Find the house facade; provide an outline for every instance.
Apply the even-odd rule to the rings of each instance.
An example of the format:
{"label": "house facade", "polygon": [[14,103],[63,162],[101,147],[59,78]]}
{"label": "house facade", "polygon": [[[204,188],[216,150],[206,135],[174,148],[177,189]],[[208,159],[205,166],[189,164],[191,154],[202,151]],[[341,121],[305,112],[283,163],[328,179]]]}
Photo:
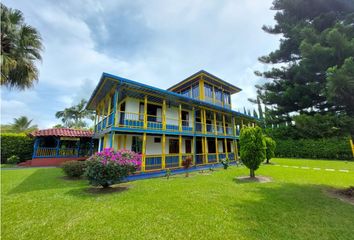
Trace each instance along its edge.
{"label": "house facade", "polygon": [[255,124],[256,119],[233,110],[231,104],[231,95],[242,90],[207,72],[202,70],[166,90],[161,89],[138,82],[105,73],[104,72],[87,105],[87,109],[96,111],[94,138],[98,139],[98,151],[108,147],[116,149],[128,149],[142,154],[142,161],[141,172],[178,168],[182,166],[182,161],[187,157],[191,157],[196,165],[215,164],[225,157],[231,160],[237,160],[239,132],[242,126]]}

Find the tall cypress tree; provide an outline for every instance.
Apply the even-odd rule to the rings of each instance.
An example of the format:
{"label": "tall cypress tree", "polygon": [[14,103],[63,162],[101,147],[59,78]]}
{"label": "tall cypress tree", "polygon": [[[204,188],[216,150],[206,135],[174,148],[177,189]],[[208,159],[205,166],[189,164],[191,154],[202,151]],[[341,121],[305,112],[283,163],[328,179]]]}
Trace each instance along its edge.
{"label": "tall cypress tree", "polygon": [[[258,96],[264,104],[273,107],[267,114],[275,121],[281,122],[290,120],[289,114],[295,112],[312,114],[316,112],[325,113],[342,111],[351,114],[343,104],[344,100],[337,98],[341,91],[333,91],[339,88],[328,89],[328,81],[334,81],[334,76],[329,80],[329,75],[335,70],[340,73],[335,76],[343,76],[343,74],[352,74],[352,72],[345,70],[339,72],[345,61],[354,55],[354,0],[275,0],[271,9],[277,11],[274,17],[276,21],[275,26],[264,26],[263,30],[270,34],[281,34],[282,38],[278,49],[265,56],[258,58],[264,64],[277,64],[271,70],[261,73],[256,71],[256,75],[261,76],[270,81],[261,86],[256,86],[259,91]],[[350,96],[352,88],[340,89]],[[354,76],[347,75],[349,80]]]}

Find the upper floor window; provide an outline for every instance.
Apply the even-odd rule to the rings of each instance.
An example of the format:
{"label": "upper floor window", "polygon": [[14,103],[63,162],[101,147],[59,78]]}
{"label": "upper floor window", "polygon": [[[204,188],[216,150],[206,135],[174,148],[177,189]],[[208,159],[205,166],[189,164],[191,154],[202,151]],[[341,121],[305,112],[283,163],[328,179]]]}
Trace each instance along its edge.
{"label": "upper floor window", "polygon": [[192,88],[192,97],[194,98],[198,98],[199,96],[199,85],[197,84],[196,86],[195,84]]}
{"label": "upper floor window", "polygon": [[230,94],[226,92],[224,92],[224,103],[227,104],[231,104],[230,98]]}
{"label": "upper floor window", "polygon": [[208,84],[204,84],[204,91],[205,97],[209,98],[213,98],[213,91],[212,86]]}
{"label": "upper floor window", "polygon": [[215,93],[215,99],[221,102],[222,100],[222,91],[220,89],[216,88],[214,89]]}
{"label": "upper floor window", "polygon": [[181,90],[181,95],[188,97],[191,97],[191,90],[192,89],[188,88],[186,89],[182,91]]}

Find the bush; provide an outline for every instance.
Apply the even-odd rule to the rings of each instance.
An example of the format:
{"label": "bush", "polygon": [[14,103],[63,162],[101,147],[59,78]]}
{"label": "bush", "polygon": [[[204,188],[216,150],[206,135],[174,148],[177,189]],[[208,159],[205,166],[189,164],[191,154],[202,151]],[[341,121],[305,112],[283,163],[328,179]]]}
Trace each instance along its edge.
{"label": "bush", "polygon": [[19,163],[20,159],[18,156],[14,155],[13,155],[7,159],[7,163],[10,164],[15,164]]}
{"label": "bush", "polygon": [[14,155],[18,156],[20,162],[31,159],[32,157],[34,140],[24,134],[8,133],[3,133],[0,135],[1,139],[1,163],[6,163],[8,158],[9,158]]}
{"label": "bush", "polygon": [[313,139],[307,139],[293,140],[289,139],[285,140],[277,140],[277,147],[275,151],[275,156],[278,157],[303,158],[326,159],[352,159],[352,154],[348,136],[340,138],[335,138]]}
{"label": "bush", "polygon": [[86,161],[86,175],[91,185],[96,186],[101,186],[106,188],[114,184],[119,183],[130,174],[135,172],[141,164],[141,156],[135,152],[123,149],[116,152],[110,148],[106,148],[101,152],[97,153]]}
{"label": "bush", "polygon": [[61,166],[64,173],[69,177],[80,177],[84,174],[86,165],[84,161],[66,161],[68,162],[64,162]]}
{"label": "bush", "polygon": [[221,161],[220,161],[223,166],[225,170],[229,167],[229,162],[230,162],[228,158],[224,158],[226,159],[221,159]]}
{"label": "bush", "polygon": [[266,149],[266,163],[269,163],[269,160],[275,156],[275,153],[276,143],[273,139],[269,137],[265,137]]}
{"label": "bush", "polygon": [[255,177],[255,172],[259,167],[261,163],[265,158],[265,146],[266,148],[265,142],[262,131],[261,127],[245,127],[241,129],[240,138],[240,156],[243,163],[246,167],[250,169],[250,177]]}

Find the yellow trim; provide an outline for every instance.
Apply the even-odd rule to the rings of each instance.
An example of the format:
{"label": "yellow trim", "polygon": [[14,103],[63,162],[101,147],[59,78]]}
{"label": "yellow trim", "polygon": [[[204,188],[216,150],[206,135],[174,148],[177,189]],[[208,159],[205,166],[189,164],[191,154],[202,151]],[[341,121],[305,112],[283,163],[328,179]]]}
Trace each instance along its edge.
{"label": "yellow trim", "polygon": [[219,162],[219,158],[218,145],[218,138],[215,138],[215,142],[216,152],[215,150],[216,154],[217,162]]}
{"label": "yellow trim", "polygon": [[228,139],[224,138],[225,150],[225,154],[227,159],[228,157],[228,151],[227,144],[227,140]]}
{"label": "yellow trim", "polygon": [[192,130],[194,133],[195,129],[195,109],[196,108],[192,107],[192,113],[191,115],[192,121],[190,122],[194,123],[192,125]]}
{"label": "yellow trim", "polygon": [[182,107],[180,103],[179,106],[179,110],[178,108],[179,113],[178,111],[179,116],[178,119],[179,131],[182,131]]}
{"label": "yellow trim", "polygon": [[239,160],[238,157],[238,151],[237,140],[234,140],[234,152],[235,160],[238,161]]}
{"label": "yellow trim", "polygon": [[201,78],[199,82],[199,98],[200,100],[204,100],[205,99],[204,90],[204,79],[201,75]]}
{"label": "yellow trim", "polygon": [[181,168],[182,164],[182,135],[179,135],[179,165]]}
{"label": "yellow trim", "polygon": [[[203,164],[204,162],[205,149],[204,138],[204,137],[201,138],[202,142],[202,153],[203,159],[202,157],[203,160]],[[197,154],[195,155],[199,155],[201,154]]]}
{"label": "yellow trim", "polygon": [[205,138],[204,143],[205,145],[204,150],[205,150],[204,154],[205,158],[205,162],[208,163],[208,155],[207,157],[208,153],[208,149],[207,145],[208,147],[207,139],[208,138],[204,137]]}
{"label": "yellow trim", "polygon": [[165,169],[165,165],[166,167],[165,162],[166,157],[165,150],[166,136],[164,133],[162,136],[162,169]]}
{"label": "yellow trim", "polygon": [[215,133],[213,134],[217,135],[218,133],[217,129],[217,125],[216,112],[213,112],[214,118],[214,131]]}
{"label": "yellow trim", "polygon": [[147,95],[145,95],[144,100],[144,127],[146,130],[147,126]]}
{"label": "yellow trim", "polygon": [[146,133],[143,133],[143,137],[142,150],[142,161],[141,170],[144,171],[145,171],[145,166],[146,150]]}
{"label": "yellow trim", "polygon": [[223,115],[223,123],[224,135],[226,135],[226,126],[225,119],[225,115]]}
{"label": "yellow trim", "polygon": [[203,115],[203,119],[204,133],[206,133],[207,132],[206,127],[206,110],[204,110],[203,113],[204,117]]}
{"label": "yellow trim", "polygon": [[162,120],[163,130],[166,130],[166,101],[164,98],[162,108]]}

